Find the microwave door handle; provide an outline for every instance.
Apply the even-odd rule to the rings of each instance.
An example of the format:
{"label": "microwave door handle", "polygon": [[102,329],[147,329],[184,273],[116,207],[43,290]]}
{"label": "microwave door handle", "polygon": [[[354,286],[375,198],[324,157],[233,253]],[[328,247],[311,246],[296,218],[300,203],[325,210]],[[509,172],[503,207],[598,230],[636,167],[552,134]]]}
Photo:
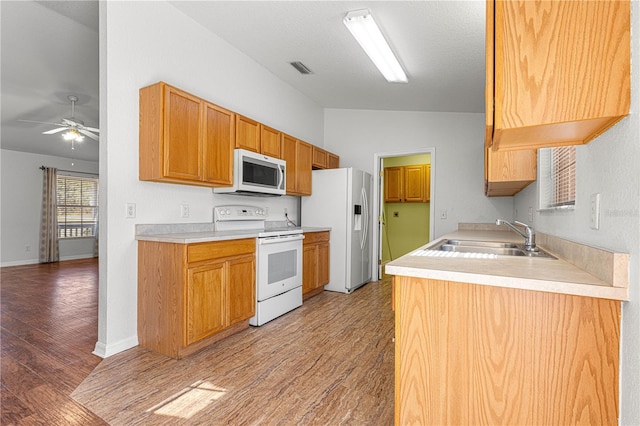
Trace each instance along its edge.
{"label": "microwave door handle", "polygon": [[284,172],[285,174],[284,166],[278,166],[279,173],[279,177],[278,188],[281,189],[285,189],[283,184],[284,178]]}

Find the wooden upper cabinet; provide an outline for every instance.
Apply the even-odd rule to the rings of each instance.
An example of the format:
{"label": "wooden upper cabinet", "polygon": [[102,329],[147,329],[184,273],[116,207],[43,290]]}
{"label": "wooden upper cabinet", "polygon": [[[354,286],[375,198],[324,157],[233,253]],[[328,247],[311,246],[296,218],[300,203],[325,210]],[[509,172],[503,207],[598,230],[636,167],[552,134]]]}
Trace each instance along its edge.
{"label": "wooden upper cabinet", "polygon": [[403,186],[404,176],[402,167],[384,167],[384,188],[385,202],[403,202]]}
{"label": "wooden upper cabinet", "polygon": [[260,140],[261,152],[262,154],[276,158],[280,158],[281,154],[281,132],[277,130],[271,128],[260,124]]}
{"label": "wooden upper cabinet", "polygon": [[430,196],[431,174],[431,164],[425,164],[424,166],[424,170],[425,192],[425,198],[426,202],[430,202]]}
{"label": "wooden upper cabinet", "polygon": [[312,166],[313,146],[305,142],[298,140],[296,148],[297,159],[296,168],[297,194],[305,196],[311,195],[312,191]]}
{"label": "wooden upper cabinet", "polygon": [[286,162],[286,191],[287,195],[300,195],[302,196],[311,195],[311,177],[313,149],[312,145],[292,137],[286,134],[282,134],[281,156]]}
{"label": "wooden upper cabinet", "polygon": [[429,202],[430,168],[429,164],[414,165],[387,167],[384,168],[384,192],[385,202],[395,203],[398,202]]}
{"label": "wooden upper cabinet", "polygon": [[424,165],[413,165],[404,167],[404,202],[426,202],[425,181],[425,170]]}
{"label": "wooden upper cabinet", "polygon": [[328,152],[325,150],[315,146],[313,146],[313,160],[312,167],[315,169],[326,169],[328,165]]}
{"label": "wooden upper cabinet", "polygon": [[313,156],[312,169],[328,169],[339,168],[339,156],[338,156],[319,147],[313,146]]}
{"label": "wooden upper cabinet", "polygon": [[204,186],[231,185],[232,140],[234,132],[233,113],[218,107],[188,93],[159,81],[159,83],[140,89],[139,146],[139,180],[162,181]]}
{"label": "wooden upper cabinet", "polygon": [[537,150],[501,151],[493,151],[490,147],[485,147],[485,194],[488,196],[512,196],[536,180],[537,168]]}
{"label": "wooden upper cabinet", "polygon": [[331,169],[340,167],[339,156],[331,153],[328,153],[328,163],[327,168]]}
{"label": "wooden upper cabinet", "polygon": [[235,144],[235,114],[232,112],[207,102],[204,103],[203,150],[203,180],[221,186],[231,186],[233,183],[233,151]]}
{"label": "wooden upper cabinet", "polygon": [[282,134],[281,149],[281,158],[286,161],[286,191],[287,195],[296,195],[296,144],[297,140],[294,138],[286,134]]}
{"label": "wooden upper cabinet", "polygon": [[629,113],[630,101],[630,2],[625,0],[573,1],[489,1],[487,3],[487,79],[486,83],[487,145],[496,150],[529,149],[553,146],[584,144],[600,134]]}
{"label": "wooden upper cabinet", "polygon": [[236,114],[236,138],[235,147],[244,149],[260,153],[261,146],[260,141],[261,132],[260,131],[260,123],[249,118]]}

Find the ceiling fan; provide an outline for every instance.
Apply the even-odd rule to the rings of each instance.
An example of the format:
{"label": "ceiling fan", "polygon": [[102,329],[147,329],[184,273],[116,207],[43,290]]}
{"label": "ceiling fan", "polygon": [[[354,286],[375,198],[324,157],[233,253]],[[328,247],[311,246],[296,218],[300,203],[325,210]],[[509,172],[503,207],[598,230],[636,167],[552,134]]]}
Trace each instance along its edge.
{"label": "ceiling fan", "polygon": [[62,118],[61,123],[56,123],[28,120],[19,120],[21,121],[56,125],[61,126],[47,131],[42,132],[42,134],[54,134],[65,131],[66,132],[62,135],[65,140],[71,141],[72,145],[72,149],[74,149],[74,142],[81,142],[84,138],[86,136],[97,141],[99,140],[99,136],[93,133],[99,133],[99,129],[97,128],[85,126],[83,121],[75,118],[75,104],[78,100],[78,96],[72,95],[67,96],[67,97],[71,103],[71,118]]}

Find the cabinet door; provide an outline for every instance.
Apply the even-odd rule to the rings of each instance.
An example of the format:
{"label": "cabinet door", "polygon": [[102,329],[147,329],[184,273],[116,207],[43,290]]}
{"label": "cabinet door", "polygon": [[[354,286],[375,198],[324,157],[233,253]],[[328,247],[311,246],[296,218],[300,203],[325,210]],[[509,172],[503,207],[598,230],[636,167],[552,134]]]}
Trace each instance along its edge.
{"label": "cabinet door", "polygon": [[630,1],[610,0],[594,1],[544,1],[532,2],[494,1],[495,13],[488,19],[495,19],[492,25],[487,25],[487,31],[495,30],[495,38],[489,48],[494,47],[494,73],[487,72],[487,76],[496,78],[493,85],[495,96],[493,143],[497,149],[532,149],[549,146],[585,144],[629,113],[630,97]]}
{"label": "cabinet door", "polygon": [[256,298],[255,293],[255,263],[254,256],[248,256],[228,261],[228,278],[229,300],[229,326],[247,319],[255,315]]}
{"label": "cabinet door", "polygon": [[495,151],[491,148],[486,147],[485,150],[485,173],[486,177],[485,192],[487,196],[512,196],[537,179],[537,151],[533,150],[507,151]]}
{"label": "cabinet door", "polygon": [[235,147],[244,149],[260,153],[260,126],[258,122],[238,114],[236,116],[236,140]]}
{"label": "cabinet door", "polygon": [[201,122],[201,112],[202,104],[200,99],[170,86],[165,86],[165,96],[163,152],[164,177],[195,181],[199,181],[202,174],[202,150],[200,141],[202,129]]}
{"label": "cabinet door", "polygon": [[402,197],[403,175],[402,167],[384,167],[384,182],[385,198],[385,202],[401,202],[403,201]]}
{"label": "cabinet door", "polygon": [[296,158],[296,139],[283,133],[282,137],[281,154],[281,158],[286,161],[286,191],[287,195],[297,195],[296,190],[296,184],[297,174],[296,167],[297,163]]}
{"label": "cabinet door", "polygon": [[191,344],[222,330],[226,327],[225,296],[225,262],[215,262],[204,266],[189,268],[186,291],[185,330],[185,346]]}
{"label": "cabinet door", "polygon": [[425,198],[426,202],[430,202],[430,189],[431,173],[431,169],[430,164],[426,164],[425,166],[424,164],[424,170],[425,178],[424,176],[425,186]]}
{"label": "cabinet door", "polygon": [[327,155],[328,157],[328,152],[320,148],[313,146],[313,160],[312,167],[315,169],[327,169],[328,160]]}
{"label": "cabinet door", "polygon": [[281,154],[281,132],[263,125],[260,125],[261,137],[260,139],[261,151],[262,154],[276,158],[280,158]]}
{"label": "cabinet door", "polygon": [[404,166],[404,202],[426,202],[425,191],[424,169],[423,165],[412,165],[408,166]]}
{"label": "cabinet door", "polygon": [[298,140],[297,143],[296,184],[296,190],[299,195],[311,195],[312,191],[312,153],[313,149],[311,144]]}
{"label": "cabinet door", "polygon": [[317,262],[318,268],[317,275],[318,273],[316,287],[320,287],[328,284],[330,279],[330,246],[328,242],[318,244]]}
{"label": "cabinet door", "polygon": [[310,244],[303,246],[303,274],[302,272],[303,283],[302,290],[304,294],[314,290],[317,286],[317,256],[318,248],[317,244]]}
{"label": "cabinet door", "polygon": [[203,177],[204,181],[216,184],[219,186],[230,186],[233,182],[233,151],[235,143],[235,114],[227,110],[210,103],[204,103],[203,138],[203,150],[204,154]]}
{"label": "cabinet door", "polygon": [[339,156],[336,155],[331,153],[328,153],[328,166],[327,166],[329,169],[338,168],[340,167],[339,162]]}

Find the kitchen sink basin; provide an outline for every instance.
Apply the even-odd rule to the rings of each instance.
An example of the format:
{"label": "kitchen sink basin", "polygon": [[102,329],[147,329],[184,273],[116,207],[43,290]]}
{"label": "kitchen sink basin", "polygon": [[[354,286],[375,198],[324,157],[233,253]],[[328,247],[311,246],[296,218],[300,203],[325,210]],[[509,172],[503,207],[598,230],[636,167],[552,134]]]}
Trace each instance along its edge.
{"label": "kitchen sink basin", "polygon": [[555,257],[541,249],[537,248],[533,251],[525,250],[523,244],[518,244],[507,242],[484,241],[466,240],[457,240],[451,239],[445,240],[427,250],[460,253],[472,253],[502,256],[510,256],[533,257],[556,259]]}
{"label": "kitchen sink basin", "polygon": [[468,240],[458,240],[452,239],[447,241],[444,243],[448,245],[465,246],[482,247],[493,248],[515,248],[519,247],[516,244],[507,242],[482,241]]}

